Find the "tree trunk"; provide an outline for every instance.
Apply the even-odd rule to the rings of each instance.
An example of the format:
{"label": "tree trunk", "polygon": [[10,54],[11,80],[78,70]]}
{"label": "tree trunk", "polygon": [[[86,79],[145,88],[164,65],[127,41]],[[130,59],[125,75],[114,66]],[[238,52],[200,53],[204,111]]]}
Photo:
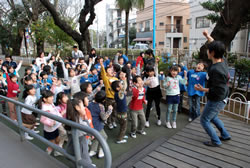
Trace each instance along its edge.
{"label": "tree trunk", "polygon": [[[235,37],[235,36],[240,29],[242,25],[246,23],[246,17],[249,12],[248,13],[250,6],[249,0],[243,0],[237,1],[229,0],[225,0],[225,5],[221,15],[222,16],[217,23],[211,34],[211,35],[215,40],[222,41],[225,45],[227,47],[229,46],[231,42]],[[205,43],[200,49],[200,53],[199,58],[205,61],[207,61],[207,48]]]}
{"label": "tree trunk", "polygon": [[125,12],[126,14],[125,29],[125,55],[128,56],[128,26],[129,22],[128,24],[129,20],[129,10]]}
{"label": "tree trunk", "polygon": [[89,30],[86,30],[85,33],[85,39],[84,39],[86,47],[86,52],[89,53],[90,53],[92,46],[90,40],[90,35]]}
{"label": "tree trunk", "polygon": [[40,53],[43,52],[44,52],[44,41],[36,39],[38,40],[36,40],[37,52],[38,57]]}
{"label": "tree trunk", "polygon": [[12,55],[16,56],[20,56],[21,54],[21,50],[20,52],[22,43],[23,35],[19,33],[16,37],[15,42],[13,40],[11,45],[13,49]]}

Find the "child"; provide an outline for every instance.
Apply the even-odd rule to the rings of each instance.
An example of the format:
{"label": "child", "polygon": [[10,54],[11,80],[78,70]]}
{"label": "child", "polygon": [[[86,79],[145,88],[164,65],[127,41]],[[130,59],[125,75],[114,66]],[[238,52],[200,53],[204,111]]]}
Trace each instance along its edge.
{"label": "child", "polygon": [[40,86],[41,84],[41,91],[44,90],[50,90],[50,89],[52,85],[52,80],[49,80],[48,78],[48,74],[44,71],[43,70],[40,74],[41,79],[40,83],[41,81]]}
{"label": "child", "polygon": [[[36,91],[33,85],[26,85],[23,93],[23,97],[21,98],[25,99],[25,104],[30,106],[35,107],[35,105],[37,101],[37,99],[35,95],[36,93]],[[28,128],[33,130],[34,132],[34,129],[36,122],[36,117],[31,113],[33,112],[25,108],[22,108],[21,112],[22,118],[23,123],[27,125],[25,126],[28,126]],[[25,133],[25,138],[28,140],[33,140],[33,137],[30,137],[28,133],[26,131]],[[39,133],[39,131],[35,131],[37,133]]]}
{"label": "child", "polygon": [[[44,116],[41,116],[40,122],[44,124],[44,137],[48,140],[57,145],[59,145],[60,140],[59,137],[59,129],[58,129],[61,125],[61,123],[59,122]],[[42,97],[39,99],[38,104],[38,108],[44,111],[57,116],[62,117],[60,113],[57,109],[53,103],[54,94],[52,92],[48,90],[44,90],[42,93]],[[53,149],[50,147],[49,146],[46,150],[49,155],[52,153]],[[59,152],[54,152],[54,155],[59,155]]]}
{"label": "child", "polygon": [[[0,95],[5,96],[7,95],[7,84],[4,78],[3,77],[3,73],[4,72],[0,71]],[[6,109],[6,105],[4,100],[2,99],[0,99],[0,104],[2,104],[2,113],[5,115],[7,115]]]}
{"label": "child", "polygon": [[[133,84],[136,86],[132,88],[133,95],[130,104],[131,114],[132,118],[131,131],[131,136],[132,138],[136,138],[136,132],[137,132],[143,135],[146,135],[146,133],[144,130],[145,125],[146,121],[145,116],[143,109],[143,104],[147,104],[147,102],[145,100],[145,89],[143,86],[143,81],[141,77],[139,76],[135,76],[133,79]],[[140,121],[140,123],[138,129],[137,128],[139,122],[138,121],[138,117]]]}
{"label": "child", "polygon": [[57,99],[57,94],[61,92],[65,92],[63,91],[66,90],[70,88],[69,86],[66,86],[62,84],[61,80],[56,78],[52,78],[53,84],[51,88],[51,90],[54,94],[54,99],[55,103]]}
{"label": "child", "polygon": [[[93,121],[94,128],[102,135],[105,140],[107,140],[108,137],[104,129],[104,124],[112,112],[113,108],[111,105],[109,106],[107,111],[105,112],[104,102],[106,97],[106,95],[104,91],[99,91],[95,96],[95,100],[89,104],[88,108],[90,109]],[[97,154],[98,147],[99,143],[96,139],[94,139],[91,146],[89,154],[90,156],[91,157]],[[99,147],[98,158],[100,158],[104,157],[103,149]]]}
{"label": "child", "polygon": [[81,74],[77,76],[76,77],[75,70],[73,69],[69,69],[69,83],[71,91],[71,95],[72,97],[75,93],[80,92],[80,81],[81,77],[85,75],[85,73]]}
{"label": "child", "polygon": [[98,87],[97,88],[93,90],[93,88],[90,82],[86,82],[82,84],[81,83],[80,90],[81,88],[81,92],[83,92],[87,94],[88,95],[88,99],[91,103],[93,101],[95,96],[98,91],[100,91],[100,89],[102,88]]}
{"label": "child", "polygon": [[161,124],[161,115],[160,106],[160,102],[162,95],[159,82],[158,73],[158,66],[159,58],[157,58],[155,63],[155,67],[151,66],[147,67],[146,70],[148,77],[145,82],[145,85],[148,86],[146,94],[147,100],[148,102],[146,112],[146,122],[145,126],[148,127],[149,127],[149,118],[153,100],[155,102],[156,112],[157,110],[157,115],[158,119],[157,124],[159,127]]}
{"label": "child", "polygon": [[194,86],[197,84],[199,84],[204,87],[205,87],[206,77],[207,73],[202,71],[204,70],[204,64],[202,63],[198,63],[200,64],[197,64],[196,68],[189,71],[188,70],[187,76],[188,80],[188,84],[189,108],[189,122],[190,122],[199,116],[200,116],[200,99],[203,95],[204,97],[204,92],[196,90],[195,90]]}
{"label": "child", "polygon": [[115,92],[115,97],[114,97],[116,102],[117,112],[117,119],[120,125],[120,130],[116,143],[121,144],[121,143],[125,143],[128,141],[124,138],[127,138],[127,136],[125,137],[125,135],[127,128],[127,105],[125,92],[126,88],[123,86],[126,86],[122,84],[121,81],[114,81],[111,86],[112,88]]}
{"label": "child", "polygon": [[[179,85],[180,89],[180,102],[178,106],[178,112],[181,113],[182,113],[183,99],[184,94],[187,90],[187,86],[180,83]],[[184,77],[184,71],[188,71],[187,67],[182,63],[179,65],[178,66],[179,72],[178,76],[179,74],[183,79]]]}
{"label": "child", "polygon": [[103,80],[104,86],[105,84],[106,98],[106,108],[110,105],[112,105],[113,109],[114,109],[112,114],[109,118],[108,121],[108,125],[109,129],[114,129],[112,128],[117,127],[115,120],[116,116],[116,104],[114,98],[114,92],[111,88],[111,83],[116,80],[118,80],[115,76],[114,78],[113,68],[108,66],[106,70],[106,71],[103,63],[103,59],[100,59],[101,71],[101,76]]}
{"label": "child", "polygon": [[[66,113],[67,119],[86,126],[89,126],[88,120],[86,116],[86,112],[82,101],[79,99],[74,98],[74,99],[68,101],[67,106],[67,115]],[[79,137],[80,147],[81,155],[82,159],[81,162],[83,165],[83,167],[94,168],[95,168],[95,165],[93,165],[88,152],[88,143],[86,137],[86,133],[81,131],[78,133]],[[74,155],[73,139],[72,138],[71,129],[72,128],[67,126],[66,129],[68,132],[69,137],[68,143],[66,148],[67,152],[73,155]]]}
{"label": "child", "polygon": [[[57,105],[56,107],[57,109],[60,113],[62,117],[66,119],[66,111],[67,107],[68,97],[64,92],[61,92],[57,94],[56,101],[56,105]],[[59,145],[62,149],[63,147],[63,145],[66,140],[68,140],[67,133],[63,125],[63,123],[59,128],[59,134],[60,140]]]}
{"label": "child", "polygon": [[[222,145],[221,141],[226,141],[231,140],[231,136],[224,127],[223,123],[218,117],[219,112],[224,109],[227,103],[227,98],[229,94],[229,90],[228,83],[229,78],[228,73],[229,75],[228,68],[226,62],[223,57],[226,50],[224,45],[221,41],[216,41],[210,36],[206,30],[202,33],[207,39],[209,43],[207,52],[208,56],[208,59],[212,60],[212,64],[208,72],[208,85],[207,83],[208,88],[204,88],[199,84],[195,85],[195,90],[201,91],[208,92],[208,97],[207,95],[208,100],[200,119],[200,122],[202,126],[211,138],[211,141],[204,142],[204,145],[214,147],[218,147]],[[211,124],[211,122],[217,127],[221,134],[221,137],[218,137],[215,130]]]}
{"label": "child", "polygon": [[[19,85],[17,83],[17,76],[13,74],[11,74],[9,75],[7,71],[6,67],[3,67],[3,69],[5,72],[7,83],[8,90],[7,93],[7,97],[13,99],[17,101],[18,100],[17,96],[19,92],[20,93]],[[14,103],[8,102],[9,112],[10,118],[15,121],[17,120],[16,107]]]}
{"label": "child", "polygon": [[[168,109],[166,115],[166,124],[167,128],[177,128],[176,123],[176,119],[177,115],[178,105],[180,101],[180,93],[179,82],[185,85],[187,82],[187,76],[186,78],[187,73],[188,72],[184,71],[184,79],[180,76],[178,75],[179,71],[177,66],[172,66],[168,75],[164,82],[163,86],[166,88],[166,98],[168,106]],[[172,125],[171,127],[170,120],[170,114],[173,109],[172,120]]]}

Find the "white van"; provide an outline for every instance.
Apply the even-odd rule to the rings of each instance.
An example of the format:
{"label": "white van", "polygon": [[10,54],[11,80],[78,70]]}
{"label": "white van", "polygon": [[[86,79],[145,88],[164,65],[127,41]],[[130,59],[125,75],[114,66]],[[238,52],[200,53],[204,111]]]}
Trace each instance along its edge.
{"label": "white van", "polygon": [[149,49],[149,45],[147,44],[141,43],[137,43],[134,45],[134,49],[145,50]]}

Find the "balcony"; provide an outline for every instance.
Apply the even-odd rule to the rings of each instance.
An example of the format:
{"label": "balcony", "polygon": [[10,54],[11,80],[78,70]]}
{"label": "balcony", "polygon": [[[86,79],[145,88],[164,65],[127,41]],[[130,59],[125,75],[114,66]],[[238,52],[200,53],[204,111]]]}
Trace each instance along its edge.
{"label": "balcony", "polygon": [[183,33],[183,25],[177,24],[167,24],[166,27],[165,31],[166,29],[166,33]]}

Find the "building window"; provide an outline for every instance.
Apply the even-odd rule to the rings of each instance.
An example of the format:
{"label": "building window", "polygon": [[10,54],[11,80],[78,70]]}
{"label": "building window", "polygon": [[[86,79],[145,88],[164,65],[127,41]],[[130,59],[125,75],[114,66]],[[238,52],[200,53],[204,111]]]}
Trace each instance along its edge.
{"label": "building window", "polygon": [[149,20],[145,22],[145,31],[150,31],[150,20]]}
{"label": "building window", "polygon": [[142,21],[139,25],[139,32],[142,32],[143,27],[143,23]]}
{"label": "building window", "polygon": [[184,37],[183,40],[184,43],[187,43],[187,37]]}
{"label": "building window", "polygon": [[210,26],[210,21],[204,16],[202,17],[197,17],[196,20],[196,28],[206,28]]}
{"label": "building window", "polygon": [[164,26],[164,22],[160,22],[159,24],[160,26]]}
{"label": "building window", "polygon": [[192,20],[191,19],[187,19],[186,23],[187,25],[191,25],[192,24]]}
{"label": "building window", "polygon": [[164,45],[164,42],[159,42],[159,45]]}

